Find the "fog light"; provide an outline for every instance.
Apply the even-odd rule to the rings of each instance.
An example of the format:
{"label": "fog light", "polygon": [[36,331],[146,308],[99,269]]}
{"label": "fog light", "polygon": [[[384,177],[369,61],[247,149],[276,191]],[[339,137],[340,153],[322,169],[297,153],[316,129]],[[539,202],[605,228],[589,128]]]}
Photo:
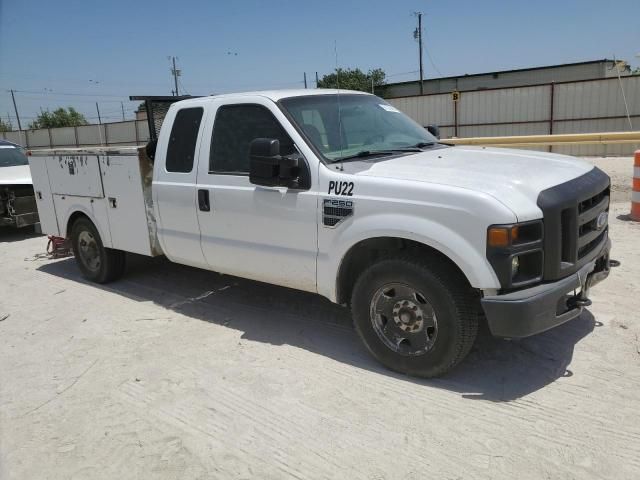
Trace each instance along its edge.
{"label": "fog light", "polygon": [[519,257],[515,255],[512,259],[511,264],[511,275],[513,279],[518,273],[520,264],[519,263]]}

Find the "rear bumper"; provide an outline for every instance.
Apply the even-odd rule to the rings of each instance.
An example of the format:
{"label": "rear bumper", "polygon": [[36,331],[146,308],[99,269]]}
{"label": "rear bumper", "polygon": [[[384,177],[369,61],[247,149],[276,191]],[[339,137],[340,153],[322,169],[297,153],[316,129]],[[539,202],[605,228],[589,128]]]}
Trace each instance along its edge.
{"label": "rear bumper", "polygon": [[608,239],[596,257],[573,274],[558,281],[503,295],[489,296],[482,298],[481,303],[487,319],[491,333],[495,336],[509,338],[522,338],[546,331],[579,316],[584,307],[575,305],[577,300],[587,300],[588,289],[603,280],[608,276],[610,268],[609,263],[609,254],[611,243]]}

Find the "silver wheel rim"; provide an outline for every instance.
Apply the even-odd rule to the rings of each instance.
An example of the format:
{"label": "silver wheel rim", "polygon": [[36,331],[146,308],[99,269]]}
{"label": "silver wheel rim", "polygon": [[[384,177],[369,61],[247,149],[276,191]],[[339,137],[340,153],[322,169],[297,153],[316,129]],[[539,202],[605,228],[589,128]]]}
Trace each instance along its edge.
{"label": "silver wheel rim", "polygon": [[370,317],[374,331],[385,345],[393,351],[404,356],[414,356],[424,354],[433,348],[436,340],[438,330],[435,312],[432,306],[421,292],[408,285],[399,283],[388,283],[379,288],[373,296],[370,305]]}
{"label": "silver wheel rim", "polygon": [[100,253],[97,242],[93,234],[89,231],[83,230],[78,237],[78,253],[82,262],[85,267],[93,272],[99,271],[101,264],[101,260]]}

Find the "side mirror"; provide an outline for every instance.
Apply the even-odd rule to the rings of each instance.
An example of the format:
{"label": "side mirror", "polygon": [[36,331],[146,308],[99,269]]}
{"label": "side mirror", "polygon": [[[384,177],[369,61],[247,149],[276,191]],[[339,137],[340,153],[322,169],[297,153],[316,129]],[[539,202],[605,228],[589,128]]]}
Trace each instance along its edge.
{"label": "side mirror", "polygon": [[435,138],[439,140],[440,138],[440,131],[438,126],[436,125],[428,125],[426,128],[428,132],[432,134]]}
{"label": "side mirror", "polygon": [[297,157],[284,157],[280,155],[280,143],[278,139],[258,138],[251,141],[249,154],[250,158],[250,173],[249,177],[250,183],[263,186],[282,186],[292,188],[299,188],[300,166],[301,159]]}

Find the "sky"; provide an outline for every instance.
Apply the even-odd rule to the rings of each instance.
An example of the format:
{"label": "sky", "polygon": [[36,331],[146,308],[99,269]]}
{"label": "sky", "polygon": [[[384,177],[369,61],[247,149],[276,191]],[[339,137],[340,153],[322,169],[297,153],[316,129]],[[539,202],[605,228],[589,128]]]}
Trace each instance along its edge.
{"label": "sky", "polygon": [[137,103],[127,101],[130,95],[170,95],[173,85],[168,56],[176,56],[181,74],[179,92],[195,95],[277,88],[302,88],[304,71],[310,88],[314,86],[316,72],[322,77],[336,68],[384,69],[388,82],[418,79],[418,46],[412,35],[417,21],[414,12],[423,11],[425,78],[466,74],[611,58],[626,59],[633,67],[640,66],[640,0],[569,0],[505,1],[361,0],[339,1],[241,0],[155,0],[0,0],[0,119],[16,121],[9,89],[13,89],[24,129],[41,110],[72,106],[96,123],[96,100],[104,122],[122,120],[121,101],[127,119],[131,119]]}

